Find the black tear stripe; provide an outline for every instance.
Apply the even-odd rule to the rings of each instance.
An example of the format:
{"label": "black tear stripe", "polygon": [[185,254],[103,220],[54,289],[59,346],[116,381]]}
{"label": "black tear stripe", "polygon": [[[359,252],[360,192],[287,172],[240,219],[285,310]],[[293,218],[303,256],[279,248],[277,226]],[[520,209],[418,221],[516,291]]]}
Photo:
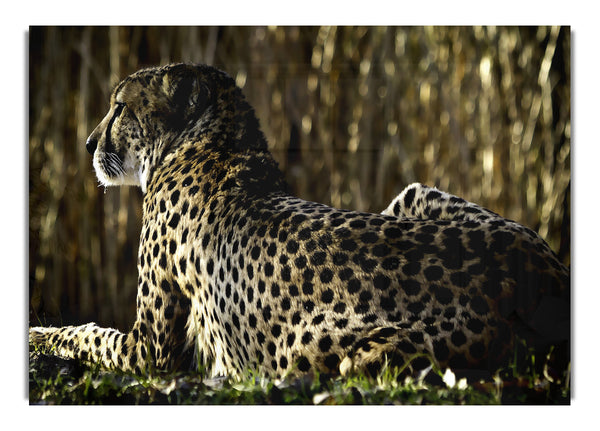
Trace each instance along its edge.
{"label": "black tear stripe", "polygon": [[116,153],[116,150],[111,140],[111,132],[112,126],[115,120],[121,113],[125,105],[125,104],[121,103],[117,103],[117,107],[108,125],[106,130],[105,143],[105,153]]}

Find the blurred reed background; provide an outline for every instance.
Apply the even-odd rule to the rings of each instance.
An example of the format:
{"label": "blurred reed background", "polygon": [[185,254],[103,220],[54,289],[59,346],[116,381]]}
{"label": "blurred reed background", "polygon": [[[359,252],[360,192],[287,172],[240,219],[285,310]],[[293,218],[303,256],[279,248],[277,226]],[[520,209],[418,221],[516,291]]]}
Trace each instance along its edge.
{"label": "blurred reed background", "polygon": [[570,265],[570,171],[571,149],[570,71],[571,39],[569,27],[408,27],[31,27],[29,35],[29,279],[30,324],[65,324],[90,321],[125,329],[135,318],[137,242],[141,225],[141,191],[136,188],[99,188],[84,142],[107,110],[110,91],[118,81],[141,67],[182,61],[212,64],[233,75],[256,110],[271,149],[296,196],[342,208],[379,212],[408,184],[417,180],[469,199],[539,231],[564,262]]}

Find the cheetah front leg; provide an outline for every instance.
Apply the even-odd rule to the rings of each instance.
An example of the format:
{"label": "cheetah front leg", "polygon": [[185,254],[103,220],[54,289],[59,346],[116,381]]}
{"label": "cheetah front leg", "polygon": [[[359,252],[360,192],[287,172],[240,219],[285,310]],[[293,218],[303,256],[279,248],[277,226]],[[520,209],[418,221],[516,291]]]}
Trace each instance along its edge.
{"label": "cheetah front leg", "polygon": [[44,352],[67,358],[76,359],[92,364],[98,364],[109,369],[120,369],[124,371],[133,371],[140,368],[136,344],[133,332],[126,334],[111,328],[102,328],[93,323],[89,323],[81,326],[51,327],[33,327],[29,329],[29,345],[39,348]]}
{"label": "cheetah front leg", "polygon": [[[92,322],[84,325],[54,328],[50,327],[32,327],[29,331],[29,345],[40,348],[45,352],[66,358],[78,359],[90,364],[97,364],[108,369],[116,369],[137,374],[148,374],[154,371],[166,371],[181,369],[190,369],[194,364],[194,350],[188,332],[190,316],[189,302],[186,298],[173,294],[163,300],[141,300],[137,319],[129,333],[123,333],[113,328],[102,328]],[[152,291],[156,295],[156,288]]]}

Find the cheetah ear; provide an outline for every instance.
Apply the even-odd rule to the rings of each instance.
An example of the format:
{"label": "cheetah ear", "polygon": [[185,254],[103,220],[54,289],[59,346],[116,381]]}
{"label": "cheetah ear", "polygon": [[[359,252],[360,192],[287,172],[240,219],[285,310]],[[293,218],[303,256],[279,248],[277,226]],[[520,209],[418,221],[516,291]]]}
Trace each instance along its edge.
{"label": "cheetah ear", "polygon": [[163,78],[163,84],[169,97],[172,108],[172,113],[174,122],[173,126],[182,125],[190,121],[199,117],[209,105],[211,95],[208,88],[199,78],[193,69],[186,68]]}

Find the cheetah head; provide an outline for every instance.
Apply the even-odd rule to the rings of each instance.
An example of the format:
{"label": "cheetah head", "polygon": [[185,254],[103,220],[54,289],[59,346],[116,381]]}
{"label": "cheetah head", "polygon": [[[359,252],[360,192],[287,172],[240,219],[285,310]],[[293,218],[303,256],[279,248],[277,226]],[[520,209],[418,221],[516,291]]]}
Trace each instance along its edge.
{"label": "cheetah head", "polygon": [[155,68],[141,70],[131,75],[121,82],[111,94],[109,111],[89,137],[86,143],[87,151],[93,155],[93,165],[100,184],[104,186],[127,185],[138,185],[145,193],[146,186],[154,166],[161,161],[165,154],[180,142],[184,133],[188,136],[207,128],[207,123],[214,100],[215,84],[227,79],[232,80],[222,72],[210,67],[184,64],[178,64]]}

